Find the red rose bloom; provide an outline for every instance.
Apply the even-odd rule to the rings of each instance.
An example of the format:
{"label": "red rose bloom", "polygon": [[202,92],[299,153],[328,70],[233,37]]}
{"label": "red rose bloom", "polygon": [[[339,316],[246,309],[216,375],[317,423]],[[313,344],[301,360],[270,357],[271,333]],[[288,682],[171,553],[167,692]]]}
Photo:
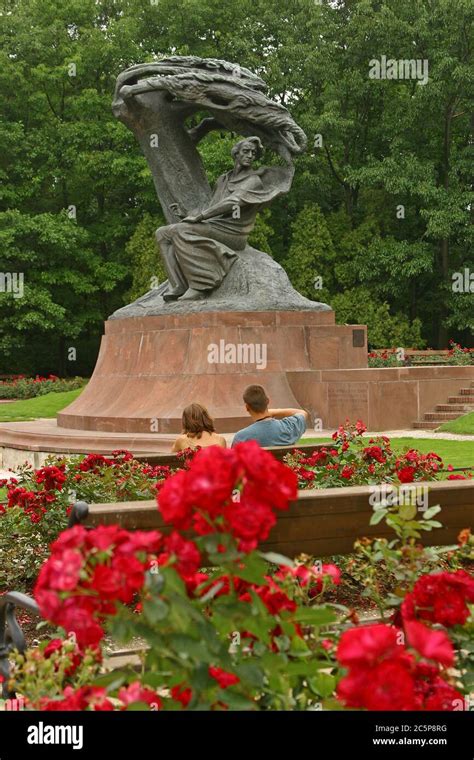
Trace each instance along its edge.
{"label": "red rose bloom", "polygon": [[175,532],[164,539],[164,546],[165,552],[159,556],[158,560],[161,565],[167,562],[171,555],[175,555],[177,559],[176,569],[181,576],[191,576],[198,572],[201,561],[200,553],[194,542],[183,538],[179,533]]}
{"label": "red rose bloom", "polygon": [[429,711],[458,711],[461,705],[465,705],[465,699],[463,695],[452,686],[439,677],[434,684],[430,694],[427,697],[424,704],[424,710]]}
{"label": "red rose bloom", "polygon": [[413,482],[416,471],[414,467],[407,466],[403,467],[397,471],[397,476],[400,482],[404,483],[408,483]]}
{"label": "red rose bloom", "polygon": [[101,687],[92,687],[84,686],[75,690],[69,686],[63,690],[63,699],[53,700],[46,698],[40,699],[39,709],[43,711],[83,711],[88,709],[99,710],[114,710],[113,705],[106,697],[106,690]]}
{"label": "red rose bloom", "polygon": [[404,626],[408,643],[424,657],[439,662],[443,665],[448,667],[454,665],[454,652],[452,643],[444,631],[440,631],[434,630],[417,621],[406,621]]}
{"label": "red rose bloom", "polygon": [[213,666],[209,666],[208,671],[210,676],[216,680],[221,688],[225,689],[240,682],[240,678],[234,674],[228,672],[218,667]]}
{"label": "red rose bloom", "polygon": [[50,588],[62,591],[71,590],[76,587],[79,577],[79,573],[83,565],[83,557],[78,551],[66,549],[60,557],[52,556],[50,560],[49,570]]}
{"label": "red rose bloom", "polygon": [[234,536],[246,543],[246,551],[257,546],[260,541],[267,538],[271,529],[276,524],[276,516],[267,505],[259,501],[256,493],[249,493],[249,489],[246,485],[241,501],[233,503],[226,516],[229,527]]}
{"label": "red rose bloom", "polygon": [[153,691],[142,686],[140,682],[136,681],[127,686],[120,689],[118,693],[118,698],[124,705],[123,709],[132,704],[139,702],[145,703],[157,709],[161,709],[162,705],[162,702],[159,696]]}
{"label": "red rose bloom", "polygon": [[314,577],[315,583],[311,583],[311,586],[309,596],[313,597],[322,592],[325,585],[325,578],[331,578],[331,585],[339,585],[341,581],[341,571],[335,564],[323,564],[320,571],[315,565],[311,569],[311,581]]}
{"label": "red rose bloom", "polygon": [[297,476],[290,468],[277,460],[268,452],[264,450],[254,441],[249,441],[237,444],[233,450],[236,454],[244,472],[245,480],[252,483],[259,495],[260,501],[267,503],[275,509],[287,509],[289,501],[297,497]]}
{"label": "red rose bloom", "polygon": [[[234,451],[217,447],[210,447],[199,450],[194,458],[186,480],[187,486],[187,500],[196,508],[200,508],[213,516],[221,511],[224,503],[228,501],[231,497],[237,477],[236,457]],[[160,493],[160,504],[162,500],[163,489]]]}
{"label": "red rose bloom", "polygon": [[94,573],[91,582],[92,587],[98,592],[100,596],[104,596],[109,598],[116,599],[119,597],[122,590],[123,577],[121,573],[117,570],[105,565],[97,565],[94,570]]}
{"label": "red rose bloom", "polygon": [[175,528],[181,528],[185,529],[189,527],[191,523],[192,506],[189,500],[188,487],[188,472],[182,470],[178,472],[170,478],[166,480],[159,492],[158,498],[158,508],[162,515],[165,522],[172,524]]}
{"label": "red rose bloom", "polygon": [[383,659],[397,657],[402,649],[398,644],[396,629],[384,624],[375,624],[347,630],[341,635],[337,651],[337,659],[342,665],[351,667],[353,666],[370,667]]}
{"label": "red rose bloom", "polygon": [[192,692],[191,688],[183,686],[185,684],[179,684],[174,686],[170,689],[171,697],[176,701],[181,703],[184,708],[188,705],[192,698]]}
{"label": "red rose bloom", "polygon": [[362,692],[364,703],[360,705],[371,711],[386,710],[390,711],[413,710],[415,705],[414,692],[414,680],[405,664],[397,660],[383,662],[370,672],[370,676],[366,681],[365,687]]}
{"label": "red rose bloom", "polygon": [[445,572],[421,576],[416,582],[411,593],[407,595],[402,605],[402,613],[405,619],[412,619],[416,617],[450,627],[456,625],[463,625],[469,616],[468,602],[474,602],[474,580],[470,574],[463,570],[459,570],[453,573]]}

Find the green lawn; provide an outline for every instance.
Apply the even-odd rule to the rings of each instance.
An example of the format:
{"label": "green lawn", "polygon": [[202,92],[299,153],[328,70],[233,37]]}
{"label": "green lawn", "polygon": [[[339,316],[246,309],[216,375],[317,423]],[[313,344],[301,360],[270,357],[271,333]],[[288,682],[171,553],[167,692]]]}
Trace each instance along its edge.
{"label": "green lawn", "polygon": [[441,431],[449,432],[453,433],[474,435],[474,412],[470,412],[454,420],[445,423],[438,429]]}
{"label": "green lawn", "polygon": [[0,422],[23,421],[38,418],[54,418],[56,414],[67,406],[79,396],[83,388],[62,392],[53,392],[40,396],[29,399],[21,400],[10,403],[4,403],[0,404]]}
{"label": "green lawn", "polygon": [[[445,467],[450,464],[454,467],[474,467],[474,443],[470,441],[444,440],[436,439],[395,438],[391,438],[392,448],[395,452],[399,452],[406,448],[415,448],[423,453],[434,452],[441,456],[444,462]],[[322,439],[312,438],[310,439],[302,439],[299,443],[326,443],[332,439]]]}

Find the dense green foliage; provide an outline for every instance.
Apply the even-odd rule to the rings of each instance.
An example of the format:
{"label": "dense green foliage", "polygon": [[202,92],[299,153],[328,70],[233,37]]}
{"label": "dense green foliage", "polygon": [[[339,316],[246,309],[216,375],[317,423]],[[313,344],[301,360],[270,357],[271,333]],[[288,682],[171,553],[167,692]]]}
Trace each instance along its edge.
{"label": "dense green foliage", "polygon": [[[146,163],[132,134],[112,116],[110,105],[116,75],[127,66],[171,53],[218,57],[246,65],[266,78],[271,95],[283,101],[310,137],[308,152],[298,159],[292,193],[278,200],[260,219],[252,241],[285,265],[296,286],[305,294],[333,305],[341,322],[368,323],[370,345],[445,346],[451,336],[468,346],[474,323],[474,294],[452,292],[452,273],[474,268],[472,249],[472,145],[470,141],[474,79],[472,60],[474,7],[471,0],[340,0],[320,3],[309,0],[158,0],[0,0],[0,93],[4,105],[0,133],[0,272],[24,272],[24,298],[0,290],[0,370],[85,375],[93,367],[104,318],[163,275],[151,233],[162,217]],[[412,79],[371,79],[370,60],[382,58],[428,60],[429,78],[425,86]],[[212,132],[200,146],[211,181],[230,166],[231,137]]]}

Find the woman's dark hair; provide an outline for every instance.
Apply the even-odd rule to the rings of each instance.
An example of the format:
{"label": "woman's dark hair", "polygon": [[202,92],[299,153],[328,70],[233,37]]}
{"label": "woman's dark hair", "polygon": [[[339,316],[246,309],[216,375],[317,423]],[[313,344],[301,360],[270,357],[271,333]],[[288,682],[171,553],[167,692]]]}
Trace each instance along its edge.
{"label": "woman's dark hair", "polygon": [[201,438],[202,432],[205,431],[211,433],[215,432],[214,422],[207,409],[199,403],[192,403],[183,410],[182,419],[183,432],[192,438]]}

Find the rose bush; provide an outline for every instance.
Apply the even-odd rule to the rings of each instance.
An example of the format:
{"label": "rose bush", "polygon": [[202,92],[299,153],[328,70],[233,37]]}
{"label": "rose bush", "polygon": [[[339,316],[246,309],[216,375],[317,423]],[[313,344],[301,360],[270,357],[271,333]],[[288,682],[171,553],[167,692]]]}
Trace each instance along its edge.
{"label": "rose bush", "polygon": [[[344,583],[340,568],[331,563],[295,562],[276,554],[264,554],[257,549],[275,523],[278,510],[285,510],[296,493],[297,475],[251,441],[229,450],[203,449],[196,454],[188,469],[166,479],[158,495],[159,507],[170,531],[165,536],[155,531],[130,532],[114,525],[87,530],[80,526],[64,532],[51,546],[51,555],[42,568],[34,591],[44,617],[59,627],[61,638],[33,655],[31,651],[16,659],[10,687],[25,696],[29,709],[121,710],[136,709],[180,710],[371,709],[407,710],[458,709],[469,689],[469,664],[464,653],[473,649],[472,630],[473,576],[464,570],[428,574],[404,573],[400,595],[389,607],[390,619],[376,625],[360,625],[352,612],[323,600],[327,589]],[[107,634],[122,642],[140,641],[142,666],[139,676],[133,669],[104,674],[101,662]],[[85,680],[77,654],[91,662],[89,680]],[[400,534],[401,551],[415,543],[408,533]],[[57,680],[41,678],[44,670],[58,675]],[[74,649],[63,651],[63,640],[74,642]],[[438,602],[447,597],[446,609]]]}
{"label": "rose bush", "polygon": [[[360,420],[353,424],[341,425],[332,436],[333,442],[307,456],[297,450],[285,457],[285,461],[298,474],[298,488],[324,488],[353,485],[365,485],[385,483],[407,483],[434,480],[438,479],[444,466],[441,457],[433,452],[423,454],[413,449],[397,456],[392,450],[390,439],[384,435],[367,439],[362,437],[367,428]],[[448,479],[470,477],[470,474],[448,476]]]}
{"label": "rose bush", "polygon": [[34,378],[21,375],[16,376],[9,379],[0,381],[0,399],[24,399],[31,398],[51,392],[59,392],[75,390],[84,386],[88,381],[84,378],[79,377],[62,379],[51,374],[46,377],[37,375]]}
{"label": "rose bush", "polygon": [[[168,478],[179,470],[187,470],[197,452],[189,450],[178,453],[178,467],[152,466],[135,460],[130,452],[119,450],[108,456],[94,454],[72,457],[49,457],[43,467],[36,471],[27,464],[17,470],[10,481],[0,481],[0,549],[3,561],[0,567],[0,587],[27,589],[47,556],[49,544],[66,525],[71,506],[77,500],[95,503],[147,499],[153,498]],[[306,457],[299,451],[287,457],[287,465],[298,475],[298,488],[310,488],[382,483],[406,483],[437,479],[443,464],[439,456],[434,453],[423,455],[413,449],[398,457],[392,452],[389,439],[385,436],[367,440],[362,438],[365,427],[360,421],[353,425],[340,426],[333,437],[333,444]],[[247,489],[245,501],[230,517],[244,542],[246,531],[252,534],[251,522],[261,523],[270,517],[263,511],[258,499]],[[174,483],[172,491],[185,521],[188,508],[186,499],[180,499],[180,489],[185,490],[188,482],[184,473]],[[255,483],[255,492],[268,488],[268,476],[264,472]],[[210,466],[210,472],[201,474],[200,481],[192,489],[204,486],[212,471]],[[470,474],[453,474],[448,479],[465,479]],[[222,456],[216,466],[222,469],[226,461]],[[196,514],[195,521],[202,521],[202,516]],[[173,505],[167,506],[165,497],[165,509],[174,509]]]}
{"label": "rose bush", "polygon": [[[36,470],[27,464],[19,467],[10,480],[0,480],[0,489],[4,489],[5,496],[0,499],[0,548],[2,559],[0,570],[0,588],[26,588],[36,576],[41,565],[48,555],[49,545],[66,526],[71,507],[75,501],[82,500],[93,503],[155,498],[157,489],[173,471],[169,466],[152,466],[135,460],[130,452],[118,450],[108,457],[96,454],[72,457],[49,457],[44,466]],[[182,455],[182,466],[186,466],[186,457]]]}
{"label": "rose bush", "polygon": [[474,363],[474,349],[461,346],[452,339],[448,342],[450,347],[447,352],[441,353],[432,352],[415,355],[407,355],[403,358],[399,358],[399,354],[398,349],[394,349],[374,351],[368,352],[368,367],[371,368],[409,366],[423,366],[429,364],[462,366],[463,365],[470,365]]}

